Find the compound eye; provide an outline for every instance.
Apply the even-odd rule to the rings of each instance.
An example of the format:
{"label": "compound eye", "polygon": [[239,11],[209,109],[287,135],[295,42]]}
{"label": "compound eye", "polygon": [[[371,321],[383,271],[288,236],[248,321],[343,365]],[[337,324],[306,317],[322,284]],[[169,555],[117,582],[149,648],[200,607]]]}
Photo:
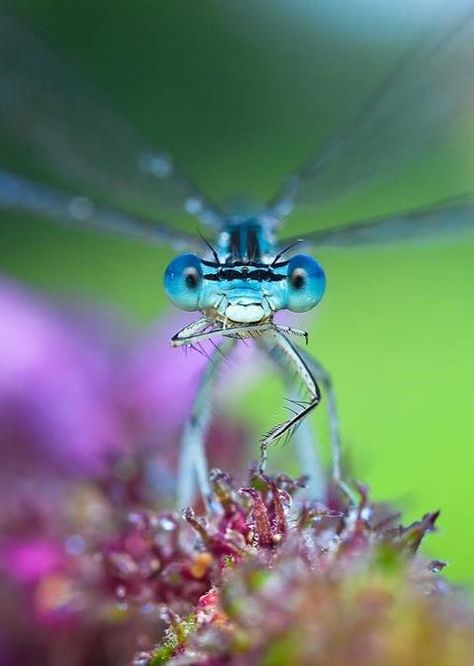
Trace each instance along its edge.
{"label": "compound eye", "polygon": [[316,306],[322,298],[325,288],[325,275],[323,270],[319,263],[314,259],[305,255],[297,255],[289,261],[288,268],[288,309],[297,312],[301,312],[309,310]]}
{"label": "compound eye", "polygon": [[178,307],[184,310],[191,311],[200,310],[199,305],[202,289],[203,275],[201,261],[196,255],[190,254],[185,254],[179,256],[171,261],[166,270],[164,278],[164,288],[170,300]]}

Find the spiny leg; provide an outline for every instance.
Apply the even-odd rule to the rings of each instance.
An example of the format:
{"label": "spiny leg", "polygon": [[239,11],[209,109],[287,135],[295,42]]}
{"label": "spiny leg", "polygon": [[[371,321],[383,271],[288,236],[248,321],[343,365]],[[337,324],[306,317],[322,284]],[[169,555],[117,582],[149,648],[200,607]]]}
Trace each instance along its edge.
{"label": "spiny leg", "polygon": [[208,477],[208,469],[204,443],[212,415],[212,394],[218,375],[218,370],[235,343],[234,339],[226,339],[212,352],[209,364],[201,378],[191,413],[187,420],[182,439],[178,472],[177,491],[177,501],[179,509],[188,506],[191,502],[194,490],[196,476],[199,489],[207,506],[211,492]]}
{"label": "spiny leg", "polygon": [[308,483],[305,489],[304,496],[311,500],[317,499],[324,500],[327,494],[327,481],[323,469],[320,453],[319,443],[315,432],[309,420],[303,420],[295,430],[294,437],[296,451],[300,466],[301,471],[309,477]]}
{"label": "spiny leg", "polygon": [[255,338],[266,332],[276,330],[286,334],[304,338],[307,345],[308,335],[306,331],[286,326],[278,326],[271,322],[263,324],[251,324],[233,325],[227,327],[220,323],[216,324],[210,321],[206,318],[202,318],[186,326],[175,334],[171,341],[172,345],[176,347],[187,345],[206,340],[210,340],[216,337],[232,337],[242,340],[246,337]]}
{"label": "spiny leg", "polygon": [[335,394],[330,375],[321,364],[304,350],[300,350],[300,354],[304,358],[305,362],[311,369],[316,379],[323,385],[326,399],[327,410],[329,426],[329,431],[331,451],[332,476],[335,482],[341,490],[348,498],[354,504],[358,502],[358,498],[355,493],[344,480],[342,471],[341,458],[341,445],[339,421],[337,410],[337,404]]}
{"label": "spiny leg", "polygon": [[[275,328],[274,323],[269,323],[261,325],[246,324],[240,325],[225,326],[221,323],[213,324],[207,320],[203,319],[195,322],[196,328],[196,332],[187,334],[190,327],[180,330],[172,339],[172,346],[181,346],[185,344],[192,344],[201,341],[210,340],[216,337],[229,337],[239,339],[243,339],[246,337],[255,338],[262,333]],[[198,326],[201,322],[207,322],[207,326],[201,326],[200,331]]]}
{"label": "spiny leg", "polygon": [[177,332],[172,338],[171,341],[172,346],[184,346],[189,345],[192,343],[196,336],[204,332],[211,324],[207,318],[203,317],[198,320],[188,324]]}
{"label": "spiny leg", "polygon": [[[303,474],[307,474],[309,479],[305,489],[305,496],[312,500],[316,498],[322,500],[326,497],[327,484],[322,465],[318,440],[309,419],[304,419],[295,427],[293,437],[297,456],[299,463],[299,467]],[[288,395],[296,399],[298,394],[297,388],[291,380],[286,363],[278,363],[280,369],[286,380]],[[291,403],[295,404],[295,400],[290,400]]]}
{"label": "spiny leg", "polygon": [[[294,432],[295,446],[301,470],[308,475],[309,479],[307,490],[308,497],[312,499],[317,498],[323,499],[326,494],[326,482],[319,453],[319,449],[313,429],[309,421],[302,420]],[[294,379],[294,368],[292,364],[288,362],[287,357],[279,352],[279,347],[274,347],[270,352],[265,345],[265,350],[274,362],[284,378],[287,389],[288,395],[295,399],[295,403],[298,404],[297,400],[298,394]]]}
{"label": "spiny leg", "polygon": [[316,381],[311,371],[302,357],[298,349],[280,332],[274,330],[261,336],[258,341],[260,345],[288,376],[294,375],[302,381],[309,394],[309,402],[301,404],[301,408],[288,420],[274,427],[263,439],[261,443],[261,457],[259,469],[262,473],[266,468],[268,446],[285,434],[290,434],[313,409],[320,403],[320,392]]}

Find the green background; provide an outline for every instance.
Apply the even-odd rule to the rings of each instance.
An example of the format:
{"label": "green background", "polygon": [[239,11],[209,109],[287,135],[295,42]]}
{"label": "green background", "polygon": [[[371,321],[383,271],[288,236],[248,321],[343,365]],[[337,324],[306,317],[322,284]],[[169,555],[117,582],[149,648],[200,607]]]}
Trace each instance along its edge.
{"label": "green background", "polygon": [[[430,4],[401,3],[397,14],[388,2],[231,1],[129,0],[84,0],[80,3],[61,0],[18,0],[10,4],[79,72],[94,84],[120,114],[128,119],[153,145],[173,156],[213,198],[222,199],[246,194],[260,203],[270,196],[288,171],[298,165],[321,139],[348,119],[399,52],[409,43],[430,11]],[[453,243],[347,251],[321,251],[316,254],[327,272],[328,290],[322,306],[304,323],[310,331],[310,350],[330,369],[337,392],[345,448],[360,481],[370,484],[374,498],[396,501],[412,519],[427,511],[442,508],[441,531],[429,541],[428,553],[452,563],[447,574],[456,580],[473,582],[474,539],[471,530],[473,494],[474,240],[471,235]],[[43,291],[117,310],[140,327],[156,319],[166,308],[160,277],[173,252],[92,233],[62,229],[27,217],[2,214],[0,232],[1,270]],[[474,126],[468,113],[425,154],[381,185],[316,213],[296,215],[289,220],[287,230],[290,234],[439,200],[472,189]],[[273,423],[283,395],[277,378],[263,370],[256,384],[226,399],[260,433]],[[275,454],[293,460],[291,445]],[[324,428],[324,414],[313,417]]]}

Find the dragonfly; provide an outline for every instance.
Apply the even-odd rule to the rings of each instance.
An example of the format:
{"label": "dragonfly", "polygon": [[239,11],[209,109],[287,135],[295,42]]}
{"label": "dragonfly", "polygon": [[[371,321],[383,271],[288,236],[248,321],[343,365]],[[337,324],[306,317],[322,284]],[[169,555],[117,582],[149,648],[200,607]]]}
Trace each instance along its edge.
{"label": "dragonfly", "polygon": [[[204,351],[201,344],[208,341],[212,350],[183,433],[178,473],[178,506],[189,504],[197,487],[206,503],[211,495],[205,441],[212,416],[215,387],[221,366],[238,342],[252,340],[276,364],[290,393],[300,387],[300,397],[289,401],[290,415],[261,438],[259,472],[265,472],[269,446],[281,438],[294,434],[303,469],[312,479],[317,476],[313,441],[306,428],[307,418],[325,397],[332,456],[332,479],[353,502],[356,494],[341,470],[341,446],[336,401],[329,373],[297,340],[307,341],[307,332],[274,322],[277,311],[306,312],[316,307],[324,295],[326,277],[321,265],[310,253],[321,248],[353,248],[461,235],[474,230],[474,192],[468,192],[433,204],[311,231],[304,238],[280,236],[285,222],[298,207],[319,208],[373,182],[374,178],[404,164],[423,151],[470,106],[474,84],[474,4],[470,2],[443,22],[442,27],[428,33],[401,57],[347,125],[321,143],[303,165],[285,178],[271,199],[250,214],[231,211],[209,198],[167,155],[149,146],[142,136],[117,115],[93,89],[72,74],[52,50],[11,15],[0,14],[0,132],[16,145],[19,155],[27,155],[28,170],[3,163],[0,169],[0,208],[5,214],[22,213],[77,227],[91,227],[152,243],[167,244],[179,252],[164,271],[164,288],[173,304],[183,310],[196,313],[197,318],[173,336],[171,345]],[[202,225],[206,232],[199,235],[171,227],[147,212],[151,210],[172,211],[177,207]]]}

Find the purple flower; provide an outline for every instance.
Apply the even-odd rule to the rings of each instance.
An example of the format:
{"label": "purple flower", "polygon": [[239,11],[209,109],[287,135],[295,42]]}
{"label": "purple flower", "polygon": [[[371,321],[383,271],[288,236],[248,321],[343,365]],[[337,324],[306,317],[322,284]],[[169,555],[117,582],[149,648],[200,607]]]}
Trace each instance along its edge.
{"label": "purple flower", "polygon": [[113,376],[111,358],[98,338],[58,314],[48,305],[11,282],[4,280],[0,283],[0,421],[0,446],[4,460],[16,466],[20,463],[42,465],[75,475],[103,473],[108,458],[120,451],[123,443],[118,419],[113,404]]}
{"label": "purple flower", "polygon": [[38,582],[42,577],[50,574],[62,568],[64,561],[64,550],[60,545],[43,537],[35,539],[13,541],[0,549],[0,568],[11,577],[22,583],[29,584]]}

